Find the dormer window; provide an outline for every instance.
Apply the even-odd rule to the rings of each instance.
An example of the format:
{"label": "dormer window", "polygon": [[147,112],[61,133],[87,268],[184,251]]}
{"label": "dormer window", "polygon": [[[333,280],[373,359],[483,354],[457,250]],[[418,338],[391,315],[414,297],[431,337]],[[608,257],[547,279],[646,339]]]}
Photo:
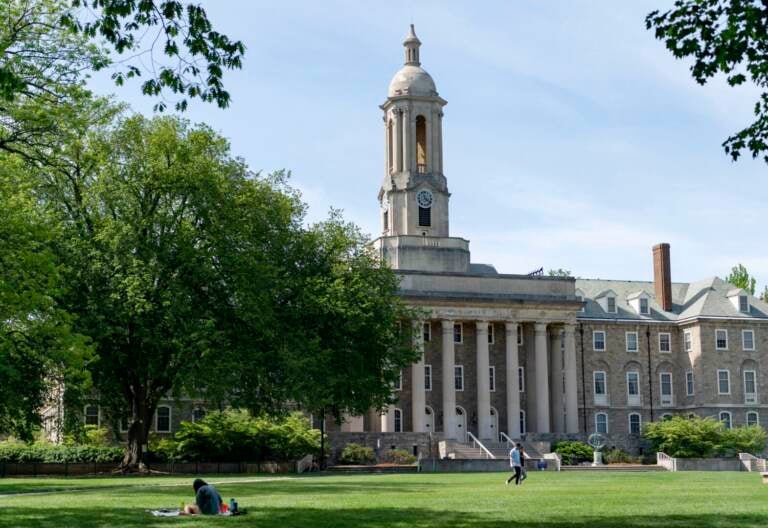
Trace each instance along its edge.
{"label": "dormer window", "polygon": [[748,298],[746,295],[739,295],[738,299],[739,307],[739,311],[743,313],[749,313],[750,311],[749,303]]}
{"label": "dormer window", "polygon": [[[583,303],[585,302],[584,294],[581,290],[577,289],[575,292],[575,296],[577,301]],[[579,311],[583,313],[584,311],[585,313],[585,304],[582,304]]]}
{"label": "dormer window", "polygon": [[649,314],[649,308],[648,299],[646,298],[640,298],[639,301],[639,310],[640,314],[647,315]]}
{"label": "dormer window", "polygon": [[606,311],[610,313],[616,313],[616,298],[614,297],[607,297],[606,299],[607,305],[607,309]]}

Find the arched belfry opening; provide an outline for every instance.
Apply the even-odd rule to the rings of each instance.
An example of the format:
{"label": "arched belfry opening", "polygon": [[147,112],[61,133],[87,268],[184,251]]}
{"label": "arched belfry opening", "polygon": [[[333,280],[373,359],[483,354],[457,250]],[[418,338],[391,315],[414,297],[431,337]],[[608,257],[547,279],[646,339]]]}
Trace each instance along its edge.
{"label": "arched belfry opening", "polygon": [[391,174],[394,170],[394,129],[392,120],[389,120],[387,126],[387,143],[388,165],[388,170]]}
{"label": "arched belfry opening", "polygon": [[420,114],[416,119],[416,154],[417,172],[422,173],[427,173],[427,131],[426,118]]}

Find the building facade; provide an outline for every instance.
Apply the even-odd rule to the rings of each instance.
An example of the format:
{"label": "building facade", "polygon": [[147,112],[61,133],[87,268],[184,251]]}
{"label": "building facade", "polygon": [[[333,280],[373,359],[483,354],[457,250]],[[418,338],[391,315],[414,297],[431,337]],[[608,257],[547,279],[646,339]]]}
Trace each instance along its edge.
{"label": "building facade", "polygon": [[415,322],[415,347],[423,352],[421,360],[402,372],[401,380],[394,389],[397,402],[381,414],[376,410],[363,417],[347,417],[338,429],[347,432],[431,432],[447,439],[467,440],[467,432],[480,439],[498,440],[501,432],[514,439],[532,435],[582,434],[598,431],[614,437],[639,437],[643,424],[675,414],[713,416],[730,426],[768,422],[768,397],[764,356],[768,346],[768,305],[717,278],[688,284],[672,282],[669,244],[653,247],[653,282],[613,281],[527,275],[500,274],[490,265],[471,263],[468,240],[450,235],[448,182],[443,167],[442,131],[446,101],[439,95],[433,78],[420,66],[420,43],[412,27],[404,43],[405,63],[390,82],[387,100],[382,104],[385,153],[384,176],[378,194],[382,235],[373,242],[383,261],[396,271],[401,283],[400,295],[424,316]]}

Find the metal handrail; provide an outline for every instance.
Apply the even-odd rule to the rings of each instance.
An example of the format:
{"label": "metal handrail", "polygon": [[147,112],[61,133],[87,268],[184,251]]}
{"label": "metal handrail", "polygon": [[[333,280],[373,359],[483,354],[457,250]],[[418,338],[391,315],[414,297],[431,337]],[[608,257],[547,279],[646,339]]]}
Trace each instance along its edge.
{"label": "metal handrail", "polygon": [[468,438],[472,439],[472,443],[473,447],[480,447],[485,453],[487,458],[493,459],[497,458],[482,444],[482,442],[474,436],[471,432],[467,431],[466,434]]}
{"label": "metal handrail", "polygon": [[499,432],[499,437],[501,442],[506,442],[508,448],[515,443],[507,434],[503,432]]}

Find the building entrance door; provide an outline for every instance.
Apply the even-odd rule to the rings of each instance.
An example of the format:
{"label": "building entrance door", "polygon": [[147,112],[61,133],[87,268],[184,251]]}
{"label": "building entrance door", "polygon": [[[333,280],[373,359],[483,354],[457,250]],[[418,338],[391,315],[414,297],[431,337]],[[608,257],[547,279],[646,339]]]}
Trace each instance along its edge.
{"label": "building entrance door", "polygon": [[462,407],[456,406],[456,424],[457,436],[458,440],[462,442],[466,442],[466,413]]}

